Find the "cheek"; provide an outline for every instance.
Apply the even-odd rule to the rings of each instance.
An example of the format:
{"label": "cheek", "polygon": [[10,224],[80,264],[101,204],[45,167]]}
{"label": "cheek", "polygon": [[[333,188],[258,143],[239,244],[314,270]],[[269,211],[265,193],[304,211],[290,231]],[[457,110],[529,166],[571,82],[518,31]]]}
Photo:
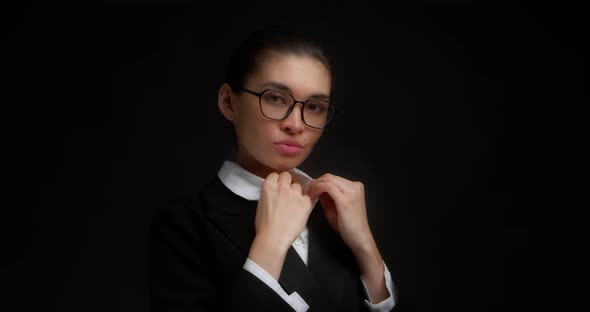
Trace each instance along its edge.
{"label": "cheek", "polygon": [[252,116],[251,112],[242,108],[234,121],[234,124],[240,136],[245,138],[247,137],[251,137],[256,128],[255,126],[256,124],[255,116]]}
{"label": "cheek", "polygon": [[312,147],[317,143],[320,138],[322,134],[322,132],[314,132],[309,136],[309,140],[308,142]]}
{"label": "cheek", "polygon": [[257,120],[255,116],[251,116],[253,117],[243,118],[236,123],[236,128],[239,133],[238,136],[244,140],[243,143],[250,144],[256,144],[263,143],[270,140],[272,130],[269,124],[263,121]]}
{"label": "cheek", "polygon": [[273,141],[273,133],[277,130],[273,128],[277,126],[272,124],[272,123],[273,122],[261,122],[256,125],[254,132],[257,140],[263,143],[269,142]]}

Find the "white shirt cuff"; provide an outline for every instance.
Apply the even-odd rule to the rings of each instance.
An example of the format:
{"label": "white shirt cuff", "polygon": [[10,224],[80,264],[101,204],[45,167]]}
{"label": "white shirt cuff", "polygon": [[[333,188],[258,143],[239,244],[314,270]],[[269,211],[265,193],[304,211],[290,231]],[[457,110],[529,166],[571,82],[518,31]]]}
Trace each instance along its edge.
{"label": "white shirt cuff", "polygon": [[245,263],[243,267],[246,271],[251,273],[263,282],[272,289],[286,302],[297,312],[303,312],[308,311],[309,307],[305,301],[297,292],[293,292],[291,295],[287,295],[287,294],[277,281],[267,272],[253,261],[248,258]]}
{"label": "white shirt cuff", "polygon": [[363,284],[365,294],[369,300],[364,300],[366,305],[370,311],[375,312],[384,312],[391,311],[394,307],[396,303],[395,293],[394,285],[392,280],[391,275],[385,263],[384,263],[384,274],[386,287],[390,294],[388,298],[378,303],[373,304],[368,291],[367,287],[365,283],[361,277],[362,286]]}

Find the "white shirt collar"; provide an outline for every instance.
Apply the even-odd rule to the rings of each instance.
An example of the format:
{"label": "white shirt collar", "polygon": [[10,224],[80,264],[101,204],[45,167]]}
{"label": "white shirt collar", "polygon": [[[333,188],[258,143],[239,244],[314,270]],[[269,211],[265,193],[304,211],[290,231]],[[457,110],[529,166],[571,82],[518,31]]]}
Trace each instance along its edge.
{"label": "white shirt collar", "polygon": [[[218,176],[224,185],[235,194],[247,200],[259,200],[261,187],[264,179],[250,172],[233,162],[229,161],[225,161],[219,171]],[[307,186],[312,179],[309,175],[294,167],[290,172],[295,175],[302,187],[304,193]]]}

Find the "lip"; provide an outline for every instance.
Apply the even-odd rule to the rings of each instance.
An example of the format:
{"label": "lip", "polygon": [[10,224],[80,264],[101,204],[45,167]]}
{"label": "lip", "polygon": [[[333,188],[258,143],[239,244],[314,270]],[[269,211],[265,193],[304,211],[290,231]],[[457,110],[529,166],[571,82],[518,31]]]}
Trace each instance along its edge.
{"label": "lip", "polygon": [[275,142],[274,144],[275,148],[281,153],[287,155],[294,155],[299,153],[303,151],[303,149],[302,145],[298,142],[294,140],[281,140],[283,141]]}
{"label": "lip", "polygon": [[278,142],[274,142],[276,143],[274,144],[285,145],[302,148],[302,146],[298,141],[290,139],[286,139],[288,140],[283,140]]}

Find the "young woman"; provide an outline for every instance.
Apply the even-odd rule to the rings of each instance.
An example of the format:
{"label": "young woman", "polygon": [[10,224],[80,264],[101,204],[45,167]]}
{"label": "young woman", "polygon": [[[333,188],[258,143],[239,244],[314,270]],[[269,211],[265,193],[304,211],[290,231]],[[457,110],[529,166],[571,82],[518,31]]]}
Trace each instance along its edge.
{"label": "young woman", "polygon": [[155,216],[150,231],[150,294],[152,311],[219,311],[223,310],[272,311],[391,311],[396,305],[394,285],[374,240],[367,220],[363,184],[328,173],[313,179],[297,168],[307,157],[336,113],[335,106],[330,102],[332,70],[328,57],[318,44],[298,33],[279,27],[268,27],[253,34],[243,42],[232,57],[225,82],[220,86],[217,105],[225,118],[233,123],[238,145],[235,161],[225,161],[215,178],[194,197],[160,209]]}

